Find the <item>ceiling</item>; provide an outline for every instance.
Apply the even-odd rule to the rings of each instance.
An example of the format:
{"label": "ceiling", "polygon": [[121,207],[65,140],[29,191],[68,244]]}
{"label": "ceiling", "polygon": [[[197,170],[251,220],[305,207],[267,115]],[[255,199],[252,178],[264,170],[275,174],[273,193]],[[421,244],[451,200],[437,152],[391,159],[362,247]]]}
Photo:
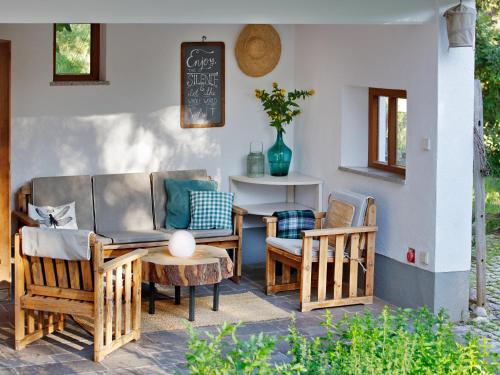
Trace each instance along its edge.
{"label": "ceiling", "polygon": [[311,24],[418,24],[428,21],[438,9],[459,2],[450,0],[78,0],[0,0],[0,23],[40,23],[73,22],[126,23],[234,23]]}

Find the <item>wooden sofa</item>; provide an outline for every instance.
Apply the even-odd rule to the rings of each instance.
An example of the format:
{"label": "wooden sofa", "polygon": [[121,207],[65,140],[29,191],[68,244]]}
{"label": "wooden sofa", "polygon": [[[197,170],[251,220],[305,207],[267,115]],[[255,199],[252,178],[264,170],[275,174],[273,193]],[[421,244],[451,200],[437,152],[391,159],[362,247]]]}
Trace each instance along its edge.
{"label": "wooden sofa", "polygon": [[[184,170],[148,173],[132,173],[122,174],[45,177],[33,178],[31,182],[21,187],[16,194],[16,210],[12,213],[19,225],[38,226],[38,223],[27,215],[28,203],[40,206],[56,206],[75,201],[76,208],[76,218],[79,229],[85,229],[95,231],[98,240],[103,246],[103,254],[105,258],[114,258],[139,248],[147,248],[167,245],[173,231],[165,228],[167,198],[164,186],[165,178],[209,180],[206,170]],[[247,213],[244,209],[233,206],[233,228],[229,230],[209,230],[192,231],[197,243],[215,246],[230,250],[235,267],[233,281],[239,282],[241,276],[243,216]]]}

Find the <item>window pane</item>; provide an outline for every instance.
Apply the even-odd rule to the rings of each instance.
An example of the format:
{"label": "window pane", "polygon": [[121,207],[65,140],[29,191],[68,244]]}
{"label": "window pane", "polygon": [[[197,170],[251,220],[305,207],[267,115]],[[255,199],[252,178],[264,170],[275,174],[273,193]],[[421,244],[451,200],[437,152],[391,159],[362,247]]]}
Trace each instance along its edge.
{"label": "window pane", "polygon": [[388,97],[380,96],[378,99],[378,149],[377,160],[380,162],[387,163],[388,159],[388,108],[389,102]]}
{"label": "window pane", "polygon": [[70,74],[74,75],[83,74],[90,74],[90,70],[91,32],[91,24],[56,24],[56,74]]}
{"label": "window pane", "polygon": [[397,110],[396,143],[396,164],[400,166],[406,166],[406,147],[407,125],[407,99],[397,98]]}

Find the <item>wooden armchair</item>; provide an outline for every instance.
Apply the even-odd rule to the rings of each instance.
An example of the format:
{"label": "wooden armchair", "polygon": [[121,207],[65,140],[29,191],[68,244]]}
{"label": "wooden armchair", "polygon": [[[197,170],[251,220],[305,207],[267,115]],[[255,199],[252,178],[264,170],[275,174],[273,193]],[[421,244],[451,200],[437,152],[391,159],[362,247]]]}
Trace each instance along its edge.
{"label": "wooden armchair", "polygon": [[[327,213],[322,212],[316,213],[316,229],[303,231],[301,240],[286,240],[276,238],[277,226],[277,217],[265,217],[266,229],[266,291],[268,295],[283,291],[300,289],[300,311],[309,311],[313,309],[358,304],[371,304],[373,300],[373,291],[376,224],[376,207],[373,199],[369,197],[364,217],[364,225],[357,227],[325,228],[321,230],[321,222]],[[282,271],[281,282],[277,283],[276,270],[276,263],[282,263]],[[317,286],[317,298],[311,299],[312,286]],[[291,268],[296,269],[296,281],[291,281]],[[334,237],[335,247],[329,246],[329,237]],[[362,293],[358,293],[358,285],[364,284]],[[360,278],[360,265],[364,272],[364,279]],[[344,281],[347,281],[347,288],[343,289]]]}
{"label": "wooden armchair", "polygon": [[94,360],[99,362],[108,354],[132,340],[138,340],[140,336],[141,302],[141,258],[148,250],[137,250],[104,263],[101,243],[95,241],[95,236],[91,237],[91,261],[69,261],[23,255],[21,243],[22,239],[20,234],[15,235],[15,349],[20,350],[30,343],[57,330],[63,330],[65,314],[91,320],[94,324],[83,324],[85,329],[94,334]]}

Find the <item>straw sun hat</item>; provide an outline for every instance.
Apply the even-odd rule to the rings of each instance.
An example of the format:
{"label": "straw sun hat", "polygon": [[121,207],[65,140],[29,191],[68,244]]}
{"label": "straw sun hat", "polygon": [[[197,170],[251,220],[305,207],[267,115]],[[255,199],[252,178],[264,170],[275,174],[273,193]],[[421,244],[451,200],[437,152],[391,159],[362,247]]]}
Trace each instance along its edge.
{"label": "straw sun hat", "polygon": [[241,32],[238,38],[235,49],[236,59],[241,70],[246,74],[253,77],[260,77],[272,71],[279,61],[281,53],[281,43],[279,35],[272,25],[260,25],[247,25]]}

